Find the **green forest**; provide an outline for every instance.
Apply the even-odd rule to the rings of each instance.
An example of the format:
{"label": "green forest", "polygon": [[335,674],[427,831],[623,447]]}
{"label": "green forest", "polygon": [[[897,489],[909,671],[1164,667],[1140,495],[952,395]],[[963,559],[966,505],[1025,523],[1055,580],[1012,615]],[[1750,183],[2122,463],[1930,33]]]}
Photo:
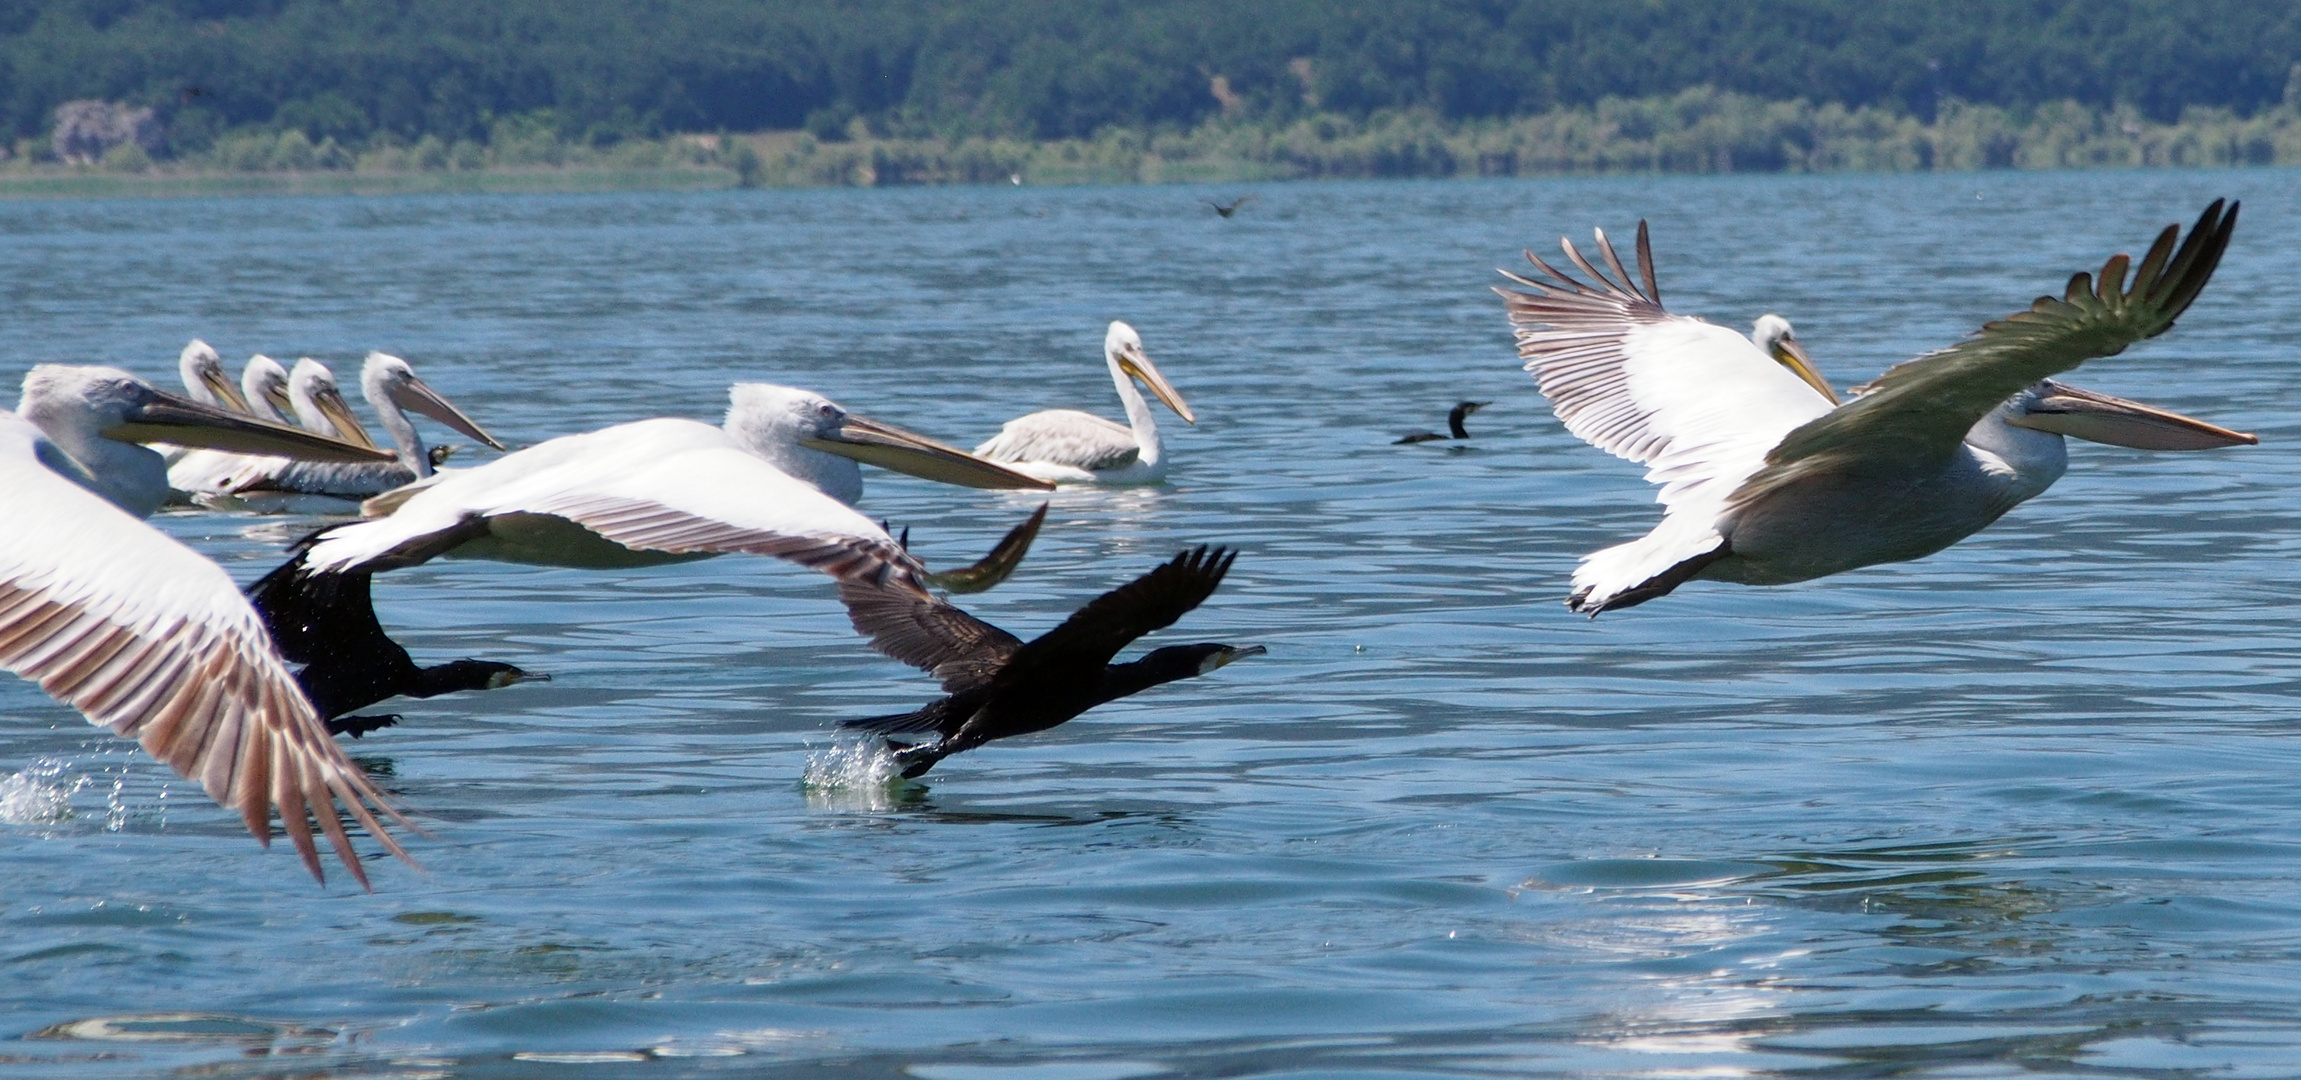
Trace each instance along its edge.
{"label": "green forest", "polygon": [[[0,7],[0,120],[11,157],[53,161],[59,106],[91,100],[151,111],[112,166],[137,170],[176,160],[236,171],[385,168],[446,170],[597,162],[724,169],[749,181],[892,175],[868,162],[820,168],[798,157],[882,152],[951,158],[910,176],[1019,169],[1062,142],[1076,161],[1112,139],[1150,155],[1157,140],[1194,140],[1181,157],[1254,152],[1252,144],[1414,127],[1430,160],[1367,168],[1405,174],[1580,168],[1950,167],[1963,159],[1912,143],[1910,133],[1985,116],[2006,132],[2107,124],[2132,143],[2142,131],[2200,123],[2250,143],[2192,149],[2196,161],[2284,160],[2284,126],[2260,119],[2301,105],[2301,4],[2238,0],[1286,0],[820,0],[15,0]],[[1754,150],[1668,154],[1653,143],[1693,94],[1701,114],[1756,121]],[[1614,150],[1528,147],[1528,124],[1602,126],[1607,111],[1634,121]],[[1815,138],[1780,140],[1785,108],[1830,131],[1852,126],[1886,149],[1814,157]],[[1485,167],[1474,143],[1511,142],[1508,166]],[[1983,148],[1971,164],[2023,164],[2021,148]],[[777,132],[805,140],[682,140],[681,136]],[[1266,150],[1254,171],[1303,174]]]}

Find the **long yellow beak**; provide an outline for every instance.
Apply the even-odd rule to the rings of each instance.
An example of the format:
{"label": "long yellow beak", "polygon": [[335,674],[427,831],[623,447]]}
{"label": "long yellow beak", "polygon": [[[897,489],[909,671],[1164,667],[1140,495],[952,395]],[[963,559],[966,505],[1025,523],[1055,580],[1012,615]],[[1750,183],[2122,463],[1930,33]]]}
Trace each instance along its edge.
{"label": "long yellow beak", "polygon": [[1793,337],[1784,336],[1776,342],[1772,350],[1773,358],[1819,392],[1834,405],[1840,400],[1826,380],[1820,375],[1800,343]]}
{"label": "long yellow beak", "polygon": [[235,411],[243,413],[253,413],[239,386],[225,375],[220,367],[203,366],[199,373],[200,380],[209,391]]}
{"label": "long yellow beak", "polygon": [[1122,371],[1144,383],[1154,395],[1188,423],[1195,424],[1195,416],[1178,392],[1167,381],[1144,352],[1137,348],[1129,346],[1124,348],[1118,359]]}
{"label": "long yellow beak", "polygon": [[149,399],[129,410],[122,423],[101,433],[107,438],[132,443],[165,442],[183,446],[329,462],[394,461],[393,455],[377,449],[234,413],[154,390]]}
{"label": "long yellow beak", "polygon": [[476,439],[499,451],[507,448],[489,434],[445,398],[420,380],[411,376],[404,383],[394,383],[390,392],[394,402],[404,409],[417,412],[440,422],[468,437]]}
{"label": "long yellow beak", "polygon": [[337,387],[323,386],[313,393],[314,402],[320,412],[331,424],[342,438],[348,441],[372,448],[378,446],[351,409]]}
{"label": "long yellow beak", "polygon": [[2014,425],[2104,444],[2138,449],[2168,451],[2198,450],[2259,444],[2256,436],[2227,429],[2201,420],[2127,400],[2047,380],[2040,385],[2043,391],[2023,412],[2008,419]]}
{"label": "long yellow beak", "polygon": [[839,429],[826,438],[803,437],[799,441],[802,446],[930,480],[960,486],[989,489],[1052,490],[1055,485],[974,456],[962,450],[892,426],[849,413]]}

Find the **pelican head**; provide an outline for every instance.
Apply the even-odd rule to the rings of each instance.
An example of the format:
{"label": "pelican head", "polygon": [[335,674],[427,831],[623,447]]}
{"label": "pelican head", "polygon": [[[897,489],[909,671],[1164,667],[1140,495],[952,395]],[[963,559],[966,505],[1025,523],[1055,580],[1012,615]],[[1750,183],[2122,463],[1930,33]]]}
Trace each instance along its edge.
{"label": "pelican head", "polygon": [[309,357],[300,358],[290,373],[288,390],[295,416],[306,428],[335,436],[369,447],[377,445],[343,398],[331,370],[325,365]]}
{"label": "pelican head", "polygon": [[371,402],[390,401],[402,409],[419,413],[438,421],[468,437],[476,439],[499,451],[507,448],[415,375],[405,359],[379,352],[371,352],[366,358],[362,375],[362,391]]}
{"label": "pelican head", "polygon": [[724,425],[729,434],[748,449],[790,475],[811,484],[841,502],[852,504],[860,498],[862,485],[858,461],[940,482],[976,488],[1047,490],[1054,486],[919,435],[855,415],[821,395],[795,388],[766,383],[739,383],[730,388],[731,403]]}
{"label": "pelican head", "polygon": [[254,354],[244,368],[240,384],[243,395],[253,414],[287,423],[293,414],[293,404],[288,392],[289,373],[285,367],[266,355]]}
{"label": "pelican head", "polygon": [[1835,405],[1839,400],[1827,381],[1818,373],[1799,341],[1789,320],[1777,314],[1768,313],[1757,319],[1749,336],[1755,346],[1796,375]]}
{"label": "pelican head", "polygon": [[2127,448],[2167,451],[2200,450],[2259,443],[2256,436],[2231,430],[2179,414],[2046,379],[2016,395],[2002,407],[2005,422],[2013,426]]}
{"label": "pelican head", "polygon": [[1195,416],[1181,396],[1165,379],[1146,354],[1138,332],[1124,321],[1113,321],[1107,332],[1105,346],[1107,361],[1125,376],[1139,381],[1187,423],[1195,424]]}
{"label": "pelican head", "polygon": [[360,462],[391,459],[380,451],[203,404],[160,391],[139,378],[113,367],[38,365],[25,375],[18,414],[36,425],[99,484],[95,491],[133,513],[148,515],[166,499],[165,463],[159,454],[134,444],[158,442],[255,454],[279,454],[312,460]]}
{"label": "pelican head", "polygon": [[179,372],[184,386],[192,398],[202,403],[245,413],[251,411],[239,387],[234,386],[225,373],[220,355],[204,341],[194,338],[179,354]]}

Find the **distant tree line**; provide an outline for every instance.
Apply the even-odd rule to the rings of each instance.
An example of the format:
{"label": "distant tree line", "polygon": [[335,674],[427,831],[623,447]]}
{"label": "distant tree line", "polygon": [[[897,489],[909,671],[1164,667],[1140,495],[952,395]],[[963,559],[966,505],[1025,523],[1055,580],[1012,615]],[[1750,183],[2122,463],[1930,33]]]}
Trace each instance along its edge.
{"label": "distant tree line", "polygon": [[485,143],[505,132],[599,145],[678,132],[806,130],[825,143],[853,137],[1085,139],[1107,129],[1187,130],[1225,116],[1271,125],[1318,114],[1358,118],[1407,109],[1454,121],[1520,117],[1706,87],[1761,99],[1884,109],[1929,122],[1947,102],[2017,109],[2066,100],[2169,122],[2196,105],[2245,115],[2301,96],[2301,4],[2276,0],[1257,0],[49,0],[0,2],[0,122],[12,140],[44,139],[63,103],[91,98],[156,109],[172,153],[202,153],[230,131],[300,132],[315,147]]}

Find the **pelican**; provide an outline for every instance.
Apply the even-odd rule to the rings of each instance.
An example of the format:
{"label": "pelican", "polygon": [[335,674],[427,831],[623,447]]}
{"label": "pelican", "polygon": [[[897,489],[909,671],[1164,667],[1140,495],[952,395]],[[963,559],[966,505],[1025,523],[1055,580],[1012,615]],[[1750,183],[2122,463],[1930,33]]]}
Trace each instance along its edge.
{"label": "pelican", "polygon": [[[255,459],[251,455],[208,449],[200,449],[170,457],[168,467],[168,481],[172,491],[184,497],[220,493],[231,478]],[[241,410],[260,419],[284,424],[291,423],[292,405],[288,390],[289,376],[287,369],[266,355],[252,355],[243,371],[238,399]]]}
{"label": "pelican", "polygon": [[[193,339],[181,351],[179,357],[179,375],[189,399],[204,405],[244,413],[250,412],[248,404],[224,374],[220,355],[203,340]],[[154,446],[170,465],[193,451],[189,448],[164,445]]]}
{"label": "pelican", "polygon": [[[938,581],[885,530],[850,508],[863,489],[858,460],[963,487],[1045,490],[1053,486],[919,436],[851,413],[819,395],[787,386],[735,384],[723,426],[672,418],[645,420],[544,442],[472,469],[443,474],[368,502],[380,516],[320,532],[252,592],[290,659],[311,663],[301,677],[339,713],[418,687],[439,693],[408,675],[410,661],[373,646],[365,581],[346,582],[446,555],[578,568],[643,567],[738,552],[776,556],[845,580],[865,580],[919,593]],[[1019,561],[1030,536],[1011,536],[994,555],[995,568],[973,567],[960,583],[987,589]],[[500,670],[466,667],[454,676],[473,689],[505,684]],[[368,647],[326,648],[344,640],[370,642]],[[1035,534],[1038,516],[1023,527]]]}
{"label": "pelican", "polygon": [[1750,338],[1662,309],[1644,222],[1637,234],[1638,287],[1601,231],[1596,241],[1611,278],[1562,241],[1566,257],[1596,284],[1587,284],[1527,254],[1548,281],[1507,275],[1533,292],[1500,289],[1526,366],[1571,432],[1612,454],[1645,464],[1666,508],[1662,522],[1646,537],[1587,555],[1574,575],[1568,607],[1591,614],[1645,602],[1696,578],[1757,585],[1792,583],[1883,562],[1917,559],[1954,544],[2050,486],[2066,470],[2065,436],[2138,449],[2193,450],[2257,443],[2255,436],[2054,381],[2051,376],[2168,330],[2204,287],[2226,247],[2239,208],[2216,200],[2177,247],[2179,226],[2167,226],[2137,265],[2123,253],[2108,259],[2098,275],[2073,275],[2061,299],[2045,297],[1950,347],[1898,364],[1839,404],[1778,315],[1762,319]]}
{"label": "pelican", "polygon": [[[397,461],[381,464],[333,464],[275,461],[269,467],[246,470],[234,477],[227,491],[236,495],[261,491],[321,495],[363,500],[432,475],[436,464],[406,413],[411,410],[436,420],[499,451],[505,447],[416,375],[405,359],[372,351],[363,364],[362,393],[392,440]],[[309,358],[299,361],[291,378],[290,393],[298,415],[309,428],[330,431],[355,441],[372,439],[349,410],[326,367]]]}
{"label": "pelican", "polygon": [[1161,647],[1127,664],[1112,663],[1118,652],[1143,635],[1169,626],[1212,596],[1235,558],[1235,552],[1200,546],[1095,599],[1054,629],[1027,644],[940,599],[860,581],[842,581],[838,587],[854,625],[884,653],[941,678],[947,696],[910,713],[847,721],[842,726],[884,736],[934,734],[935,741],[921,745],[888,740],[887,747],[905,779],[923,775],[942,759],[993,740],[1050,729],[1100,705],[1170,682],[1207,674],[1241,658],[1264,654],[1264,647],[1205,643]]}
{"label": "pelican", "polygon": [[975,448],[976,456],[1014,466],[1018,472],[1056,483],[1134,484],[1159,482],[1167,472],[1161,442],[1149,406],[1133,384],[1137,377],[1185,422],[1195,424],[1195,415],[1146,355],[1137,331],[1122,321],[1112,321],[1106,334],[1105,359],[1131,425],[1124,427],[1089,413],[1064,409],[1039,411],[1005,423],[999,434]]}
{"label": "pelican", "polygon": [[[123,454],[80,457],[70,439],[131,440],[160,424],[187,446],[214,439],[252,449],[273,435],[236,416],[163,395],[116,369],[45,367],[27,379],[27,415],[0,414],[0,510],[10,521],[0,532],[0,664],[114,733],[130,738],[240,816],[251,833],[268,847],[270,818],[276,811],[309,873],[325,880],[310,830],[314,819],[353,878],[368,884],[338,814],[347,810],[392,854],[408,857],[375,816],[404,820],[334,744],[277,655],[256,614],[221,568],[137,519],[138,508],[121,506],[118,458],[141,454],[157,476],[160,455],[130,442],[115,442]],[[293,449],[311,446],[312,435],[282,427],[286,436],[262,448]]]}

